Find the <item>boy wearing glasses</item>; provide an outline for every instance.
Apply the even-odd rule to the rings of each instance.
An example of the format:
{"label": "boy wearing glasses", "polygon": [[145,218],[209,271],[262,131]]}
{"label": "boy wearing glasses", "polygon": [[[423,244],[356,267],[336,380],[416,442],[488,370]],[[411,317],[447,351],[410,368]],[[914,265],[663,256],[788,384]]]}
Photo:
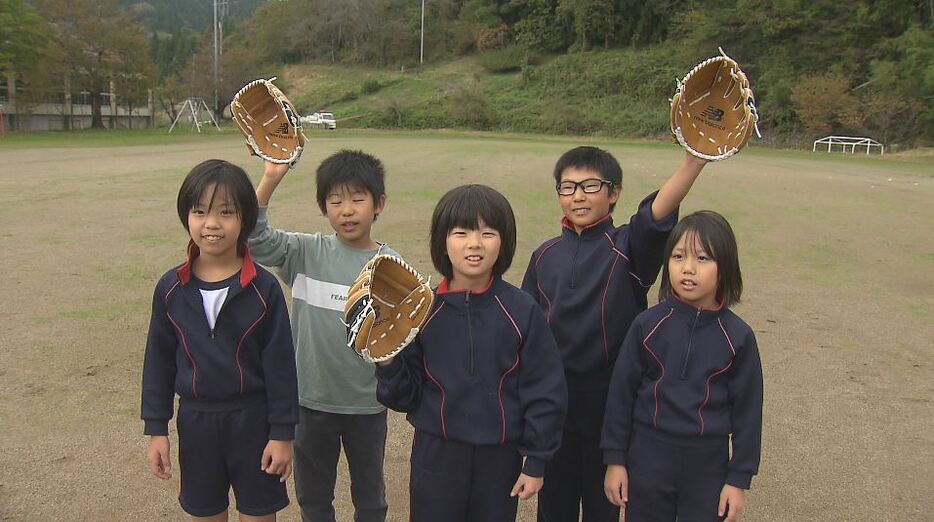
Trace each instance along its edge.
{"label": "boy wearing glasses", "polygon": [[619,348],[634,317],[647,308],[647,293],[660,271],[665,242],[677,220],[678,207],[707,162],[686,153],[682,164],[660,189],[643,200],[627,224],[615,227],[611,215],[621,193],[622,172],[619,164],[611,154],[597,147],[581,146],[568,151],[559,158],[554,170],[558,200],[563,212],[561,235],[546,241],[533,253],[521,287],[533,296],[542,308],[562,354],[568,389],[568,407],[561,447],[546,468],[538,505],[538,522],[578,520],[582,508],[584,522],[619,521],[619,508],[607,501],[603,486],[605,471],[600,448],[600,439],[608,386]]}

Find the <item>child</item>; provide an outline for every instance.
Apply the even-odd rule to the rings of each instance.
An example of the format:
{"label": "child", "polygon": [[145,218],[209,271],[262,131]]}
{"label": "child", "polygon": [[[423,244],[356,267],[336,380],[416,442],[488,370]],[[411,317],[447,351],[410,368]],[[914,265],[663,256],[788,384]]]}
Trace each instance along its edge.
{"label": "child", "polygon": [[444,276],[436,291],[437,297],[432,311],[415,341],[395,358],[380,365],[377,370],[379,400],[391,408],[405,412],[416,431],[411,454],[410,499],[411,521],[461,521],[494,522],[515,521],[518,499],[532,498],[542,486],[544,466],[559,446],[566,401],[566,389],[557,349],[540,310],[529,296],[501,278],[513,259],[516,242],[515,218],[507,200],[497,191],[483,185],[466,185],[451,190],[436,204],[430,231],[431,256],[435,268]]}
{"label": "child", "polygon": [[295,488],[304,521],[332,521],[336,519],[333,503],[338,464],[342,445],[349,467],[355,521],[382,522],[387,514],[383,468],[387,427],[386,409],[376,400],[376,381],[373,367],[360,359],[346,344],[346,329],[341,323],[347,291],[364,265],[378,252],[396,255],[392,250],[371,239],[372,225],[385,206],[384,168],[379,160],[364,152],[344,150],[334,154],[321,163],[316,174],[316,203],[334,230],[333,234],[287,232],[269,227],[266,206],[289,166],[266,162],[263,177],[255,190],[260,205],[258,221],[248,241],[258,262],[276,268],[281,278],[291,285],[293,335],[297,352],[300,413],[295,442]]}
{"label": "child", "polygon": [[171,477],[168,431],[175,393],[180,396],[177,422],[181,476],[180,505],[192,517],[227,521],[228,491],[233,485],[241,520],[270,521],[289,503],[285,482],[291,471],[292,441],[298,416],[295,358],[284,297],[276,277],[255,264],[245,241],[257,218],[257,203],[251,183],[243,169],[222,160],[208,160],[194,167],[183,182],[176,201],[179,218],[190,235],[187,262],[163,275],[155,289],[143,371],[141,416],[145,423],[145,433],[151,436],[147,457],[151,473],[164,480]]}
{"label": "child", "polygon": [[[703,211],[688,215],[676,226],[665,247],[666,264],[662,276],[659,304],[638,315],[627,335],[611,381],[601,444],[607,465],[605,488],[607,498],[616,506],[626,505],[626,522],[690,520],[703,521],[738,521],[744,505],[744,494],[759,466],[763,385],[761,367],[754,331],[728,308],[740,301],[742,282],[735,238],[727,221],[715,212]],[[732,457],[729,448],[732,434]]]}
{"label": "child", "polygon": [[545,473],[545,485],[539,499],[538,521],[543,522],[577,520],[582,506],[584,522],[618,520],[620,511],[606,500],[602,485],[605,471],[599,446],[607,389],[618,349],[634,317],[647,307],[647,293],[658,273],[662,260],[662,248],[671,229],[677,221],[677,208],[706,163],[686,153],[681,166],[660,189],[643,200],[627,225],[615,227],[611,215],[621,193],[622,171],[616,159],[606,151],[593,147],[578,147],[567,152],[559,159],[553,173],[560,205],[564,214],[561,235],[545,242],[533,253],[522,285],[523,289],[533,295],[543,309],[562,355],[568,387],[569,407],[561,446]]}

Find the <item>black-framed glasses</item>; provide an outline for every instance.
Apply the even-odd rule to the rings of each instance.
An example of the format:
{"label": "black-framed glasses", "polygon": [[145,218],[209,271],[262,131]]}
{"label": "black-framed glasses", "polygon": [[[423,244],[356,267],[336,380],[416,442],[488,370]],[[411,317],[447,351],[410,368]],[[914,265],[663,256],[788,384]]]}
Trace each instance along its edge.
{"label": "black-framed glasses", "polygon": [[564,196],[569,196],[574,194],[579,186],[584,193],[591,194],[596,193],[601,191],[604,185],[612,188],[614,184],[610,181],[596,178],[592,178],[577,182],[568,180],[559,182],[556,186],[557,194]]}

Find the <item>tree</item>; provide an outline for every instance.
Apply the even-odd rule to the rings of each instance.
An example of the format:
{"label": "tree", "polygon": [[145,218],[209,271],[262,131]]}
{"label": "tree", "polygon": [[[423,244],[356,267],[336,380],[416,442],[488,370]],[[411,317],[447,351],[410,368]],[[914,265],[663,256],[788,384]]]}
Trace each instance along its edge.
{"label": "tree", "polygon": [[641,45],[661,42],[665,39],[672,16],[677,10],[678,0],[618,0],[616,8],[619,13],[616,39],[625,44]]}
{"label": "tree", "polygon": [[[265,58],[256,47],[247,44],[233,35],[229,41],[225,38],[225,50],[220,59],[220,67],[221,73],[217,87],[218,101],[215,116],[220,117],[239,89],[248,82],[261,77],[266,78],[274,76],[277,66]],[[167,114],[174,117],[175,106],[186,98],[192,96],[202,97],[210,104],[214,97],[213,52],[213,40],[211,32],[205,32],[194,55],[179,73],[168,78],[158,92],[158,101]]]}
{"label": "tree", "polygon": [[517,42],[530,48],[548,52],[564,51],[572,42],[567,26],[557,14],[557,0],[524,0],[525,11],[522,17],[513,27]]}
{"label": "tree", "polygon": [[194,53],[199,39],[185,30],[177,30],[166,37],[156,32],[152,33],[150,40],[150,48],[152,60],[158,69],[158,77],[160,81],[172,74],[178,73],[184,66]]}
{"label": "tree", "polygon": [[110,81],[117,82],[121,76],[139,80],[148,85],[153,84],[154,74],[143,27],[123,9],[119,5],[117,0],[42,0],[37,2],[54,30],[56,45],[63,52],[62,73],[70,78],[72,87],[89,91],[92,105],[92,128],[103,128],[100,93],[110,91]]}
{"label": "tree", "polygon": [[851,129],[861,126],[862,122],[859,110],[859,100],[850,93],[849,81],[845,77],[831,74],[827,74],[804,78],[792,91],[791,99],[795,105],[798,116],[807,131],[814,135],[823,134],[837,130]]}
{"label": "tree", "polygon": [[567,17],[572,21],[572,26],[577,40],[576,44],[581,51],[589,51],[593,42],[603,40],[604,46],[609,47],[609,43],[612,37],[616,18],[613,3],[609,0],[558,0],[558,13]]}
{"label": "tree", "polygon": [[[887,108],[877,112],[884,114],[894,111],[893,107],[902,107],[905,114],[914,114],[914,110],[909,108],[919,106],[923,109],[915,118],[921,126],[921,133],[930,139],[934,138],[934,29],[913,25],[898,37],[885,40],[881,45],[880,58],[870,63],[870,86],[880,92],[888,93],[890,97],[886,103],[878,102],[875,106]],[[899,98],[902,102],[894,102]],[[912,100],[916,103],[906,103]]]}
{"label": "tree", "polygon": [[0,57],[0,74],[5,76],[15,74],[24,70],[37,61],[43,54],[48,42],[50,32],[34,9],[22,0],[0,0]]}

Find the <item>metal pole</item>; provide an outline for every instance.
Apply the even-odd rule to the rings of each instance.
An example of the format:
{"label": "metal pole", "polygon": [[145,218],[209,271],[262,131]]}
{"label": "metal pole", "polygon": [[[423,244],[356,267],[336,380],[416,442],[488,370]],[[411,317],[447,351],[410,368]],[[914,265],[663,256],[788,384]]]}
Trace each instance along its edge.
{"label": "metal pole", "polygon": [[213,72],[214,78],[214,102],[213,109],[216,110],[218,106],[218,35],[217,0],[213,0],[213,25],[214,29],[213,34],[214,54],[213,52],[214,62]]}
{"label": "metal pole", "polygon": [[420,58],[420,66],[424,61],[424,38],[425,16],[425,0],[422,0],[421,7],[421,29]]}

